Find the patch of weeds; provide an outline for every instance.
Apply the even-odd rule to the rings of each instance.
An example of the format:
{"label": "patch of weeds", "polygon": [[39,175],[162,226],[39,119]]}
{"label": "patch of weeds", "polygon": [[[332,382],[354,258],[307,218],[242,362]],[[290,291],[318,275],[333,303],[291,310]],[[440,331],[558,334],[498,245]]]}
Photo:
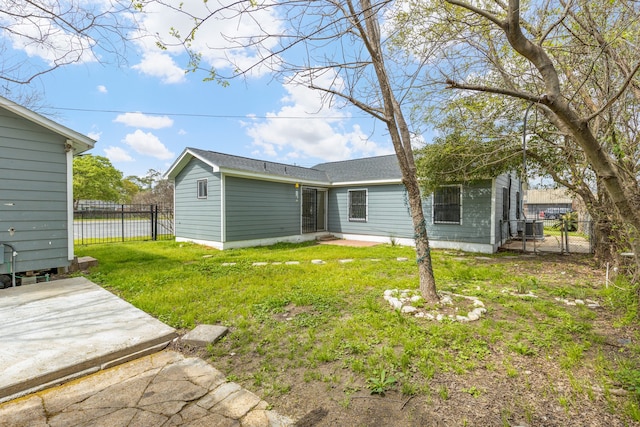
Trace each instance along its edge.
{"label": "patch of weeds", "polygon": [[503,362],[504,368],[505,366],[507,376],[511,378],[515,378],[519,376],[519,372],[518,370],[509,360],[505,359]]}
{"label": "patch of weeds", "polygon": [[414,384],[409,382],[403,382],[401,391],[403,395],[409,396],[413,396],[417,394],[419,391],[418,387]]}
{"label": "patch of weeds", "polygon": [[372,394],[384,395],[386,391],[390,390],[396,383],[397,379],[393,376],[389,375],[386,370],[382,369],[373,377],[367,378],[367,386]]}
{"label": "patch of weeds", "polygon": [[472,397],[477,398],[482,394],[482,391],[478,388],[476,386],[472,386],[467,389],[460,390],[471,395]]}
{"label": "patch of weeds", "polygon": [[625,406],[624,411],[626,415],[634,421],[639,422],[640,422],[640,402],[629,400]]}
{"label": "patch of weeds", "polygon": [[640,403],[640,369],[636,368],[635,369],[631,368],[625,367],[616,372],[615,375],[616,380],[620,382],[622,388],[630,392],[635,398]]}
{"label": "patch of weeds", "polygon": [[437,392],[439,396],[442,400],[448,400],[449,398],[449,392],[447,387],[445,386],[440,386]]}
{"label": "patch of weeds", "polygon": [[502,424],[503,427],[511,427],[512,423],[510,421],[513,415],[513,413],[510,409],[502,408],[500,412]]}
{"label": "patch of weeds", "polygon": [[570,399],[565,396],[559,396],[558,398],[558,402],[560,405],[565,411],[565,412],[569,413],[570,409]]}
{"label": "patch of weeds", "polygon": [[588,345],[570,342],[562,345],[565,354],[560,360],[560,366],[565,369],[570,369],[578,365],[582,361],[584,352]]}
{"label": "patch of weeds", "polygon": [[534,356],[537,354],[536,350],[527,343],[523,341],[519,341],[508,344],[508,348],[518,354],[525,356]]}
{"label": "patch of weeds", "polygon": [[304,372],[303,378],[305,382],[320,381],[322,378],[322,374],[316,371],[314,371],[308,370]]}
{"label": "patch of weeds", "polygon": [[290,303],[289,299],[282,297],[277,297],[275,296],[266,298],[263,302],[253,305],[252,310],[252,314],[256,317],[261,320],[266,320],[276,313],[282,313],[286,310],[283,309]]}

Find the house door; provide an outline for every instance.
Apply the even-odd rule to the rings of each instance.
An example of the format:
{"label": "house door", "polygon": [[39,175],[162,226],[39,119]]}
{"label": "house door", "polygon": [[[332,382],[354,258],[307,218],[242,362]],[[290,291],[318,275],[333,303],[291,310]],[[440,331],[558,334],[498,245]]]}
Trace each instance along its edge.
{"label": "house door", "polygon": [[312,188],[302,188],[302,233],[309,233],[326,230],[326,190],[320,190]]}

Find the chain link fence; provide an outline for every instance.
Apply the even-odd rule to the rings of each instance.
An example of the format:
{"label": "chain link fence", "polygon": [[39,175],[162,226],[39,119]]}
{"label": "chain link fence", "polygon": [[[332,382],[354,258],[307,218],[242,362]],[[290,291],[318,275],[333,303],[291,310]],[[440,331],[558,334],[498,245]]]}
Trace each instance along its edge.
{"label": "chain link fence", "polygon": [[592,222],[560,217],[555,219],[519,220],[502,222],[501,230],[508,230],[506,235],[502,235],[500,239],[508,241],[502,248],[527,252],[548,252],[569,254],[574,253],[593,253],[594,247],[594,238]]}
{"label": "chain link fence", "polygon": [[173,219],[173,206],[153,205],[147,205],[117,204],[105,202],[79,203],[74,210],[74,239],[76,244],[112,243],[113,242],[155,240],[169,240],[174,238]]}

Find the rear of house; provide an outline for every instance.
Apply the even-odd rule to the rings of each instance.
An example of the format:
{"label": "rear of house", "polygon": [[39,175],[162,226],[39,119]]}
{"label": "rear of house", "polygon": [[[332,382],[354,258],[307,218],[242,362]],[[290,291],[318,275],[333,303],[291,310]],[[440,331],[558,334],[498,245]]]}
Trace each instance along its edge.
{"label": "rear of house", "polygon": [[[282,241],[295,242],[315,239],[319,236],[329,234],[342,238],[413,245],[414,233],[406,191],[395,155],[326,163],[307,168],[187,148],[167,172],[167,177],[175,182],[175,228],[177,241],[192,241],[221,249],[271,244]],[[493,252],[512,235],[507,221],[502,221],[503,214],[512,220],[518,210],[517,182],[506,175],[471,185],[445,185],[423,200],[431,246],[481,252]]]}
{"label": "rear of house", "polygon": [[47,119],[4,98],[0,98],[0,194],[0,274],[44,270],[68,266],[73,258],[72,164],[73,155],[90,149],[95,141]]}

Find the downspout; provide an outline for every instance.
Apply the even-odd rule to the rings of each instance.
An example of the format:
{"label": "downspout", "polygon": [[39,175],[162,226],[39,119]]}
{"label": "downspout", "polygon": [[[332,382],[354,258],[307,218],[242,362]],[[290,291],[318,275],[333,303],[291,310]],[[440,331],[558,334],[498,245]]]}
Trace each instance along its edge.
{"label": "downspout", "polygon": [[67,189],[67,252],[67,259],[72,262],[75,256],[74,245],[74,217],[73,194],[73,148],[71,140],[67,140],[65,145],[66,155],[66,167]]}

